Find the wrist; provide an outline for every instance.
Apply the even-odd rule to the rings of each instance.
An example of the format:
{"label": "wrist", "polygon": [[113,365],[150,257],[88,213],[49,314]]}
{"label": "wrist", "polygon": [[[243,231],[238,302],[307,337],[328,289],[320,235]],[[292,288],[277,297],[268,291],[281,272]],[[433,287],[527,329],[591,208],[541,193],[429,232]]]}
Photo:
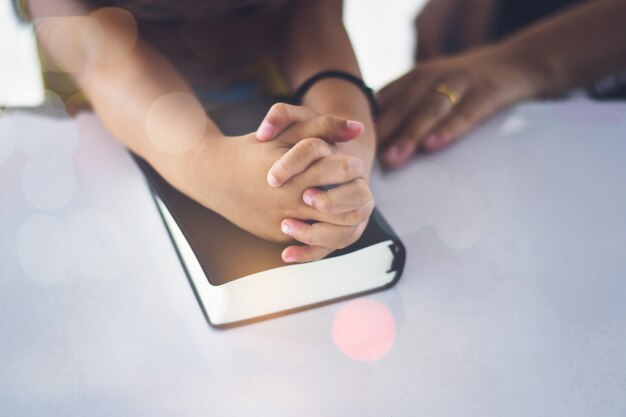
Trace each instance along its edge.
{"label": "wrist", "polygon": [[373,152],[375,143],[374,128],[374,124],[369,101],[358,86],[344,80],[335,78],[327,78],[319,81],[310,87],[302,98],[302,104],[320,114],[330,114],[339,118],[358,121],[364,124],[365,128],[365,132],[357,139],[349,143],[357,141],[368,142],[372,147]]}
{"label": "wrist", "polygon": [[301,94],[297,97],[302,105],[310,108],[321,114],[331,114],[348,119],[354,119],[363,122],[367,120],[373,120],[374,108],[366,90],[362,87],[350,81],[340,78],[330,77],[320,79],[300,93]]}
{"label": "wrist", "polygon": [[359,87],[342,79],[326,78],[314,83],[302,98],[303,105],[312,109],[320,114],[330,114],[342,119],[360,121],[364,126],[364,132],[358,137],[348,142],[336,144],[342,153],[358,157],[365,165],[368,178],[375,158],[376,140],[374,123],[369,102]]}
{"label": "wrist", "polygon": [[560,89],[556,84],[559,77],[555,77],[555,68],[548,58],[532,47],[522,42],[514,40],[506,40],[494,47],[494,52],[502,62],[506,63],[511,69],[512,79],[508,82],[515,83],[521,99],[535,98],[552,94]]}
{"label": "wrist", "polygon": [[350,84],[358,89],[367,100],[368,101],[371,113],[376,118],[380,110],[373,90],[364,82],[360,76],[354,75],[350,72],[338,70],[327,70],[316,73],[308,79],[295,91],[294,96],[298,102],[303,103],[305,96],[310,89],[323,80],[332,79]]}

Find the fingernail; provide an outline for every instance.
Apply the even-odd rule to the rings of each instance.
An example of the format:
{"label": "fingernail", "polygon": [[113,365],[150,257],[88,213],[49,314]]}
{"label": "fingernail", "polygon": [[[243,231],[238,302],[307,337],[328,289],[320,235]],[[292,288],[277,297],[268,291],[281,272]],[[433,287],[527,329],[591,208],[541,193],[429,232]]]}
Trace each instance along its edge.
{"label": "fingernail", "polygon": [[278,187],[280,184],[280,183],[276,177],[270,173],[269,173],[267,177],[267,180],[270,186],[274,187]]}
{"label": "fingernail", "polygon": [[281,225],[281,231],[285,234],[289,235],[290,233],[290,228],[288,224],[284,222]]}
{"label": "fingernail", "polygon": [[424,144],[428,147],[432,147],[437,145],[440,140],[440,136],[435,134],[431,134],[424,139]]}
{"label": "fingernail", "polygon": [[357,121],[349,120],[346,122],[346,126],[348,130],[354,130],[354,131],[363,129],[364,127],[362,123]]}
{"label": "fingernail", "polygon": [[296,258],[292,256],[286,255],[284,253],[280,255],[282,259],[285,263],[296,262]]}
{"label": "fingernail", "polygon": [[398,157],[399,153],[399,148],[396,146],[392,146],[392,147],[388,149],[385,153],[384,158],[386,161],[391,162],[395,161]]}
{"label": "fingernail", "polygon": [[261,140],[267,140],[272,138],[274,134],[274,129],[270,124],[263,122],[257,131],[257,138]]}
{"label": "fingernail", "polygon": [[310,194],[306,193],[303,195],[303,199],[304,203],[308,205],[308,206],[312,206],[313,197]]}

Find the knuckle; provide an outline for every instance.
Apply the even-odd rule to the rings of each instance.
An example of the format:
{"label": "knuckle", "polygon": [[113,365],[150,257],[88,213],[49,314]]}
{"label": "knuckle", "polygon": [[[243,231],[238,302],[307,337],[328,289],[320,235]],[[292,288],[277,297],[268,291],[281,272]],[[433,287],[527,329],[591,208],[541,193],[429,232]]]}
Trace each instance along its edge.
{"label": "knuckle", "polygon": [[335,125],[336,119],[334,116],[328,115],[324,115],[322,116],[321,117],[321,123],[324,130],[328,133],[334,133],[335,129]]}
{"label": "knuckle", "polygon": [[278,120],[287,118],[289,114],[289,105],[285,103],[277,103],[273,105],[272,106],[269,113],[273,115],[274,116],[273,120]]}
{"label": "knuckle", "polygon": [[329,199],[328,195],[324,195],[324,196],[317,199],[315,205],[316,203],[316,209],[320,210],[320,211],[328,213],[332,213],[335,210],[336,206],[335,202],[330,198]]}
{"label": "knuckle", "polygon": [[339,163],[339,167],[338,167],[340,174],[343,178],[347,178],[348,177],[352,174],[353,170],[353,165],[352,161],[348,158],[342,158]]}
{"label": "knuckle", "polygon": [[315,154],[322,153],[324,144],[322,140],[315,138],[305,138],[300,143],[302,150],[305,154]]}
{"label": "knuckle", "polygon": [[338,171],[339,177],[345,180],[352,179],[355,177],[359,176],[362,171],[362,162],[358,158],[354,157],[349,157],[341,156],[338,162]]}
{"label": "knuckle", "polygon": [[313,141],[309,138],[301,140],[301,141],[296,145],[303,154],[309,154],[313,152],[315,150],[316,146],[315,142]]}

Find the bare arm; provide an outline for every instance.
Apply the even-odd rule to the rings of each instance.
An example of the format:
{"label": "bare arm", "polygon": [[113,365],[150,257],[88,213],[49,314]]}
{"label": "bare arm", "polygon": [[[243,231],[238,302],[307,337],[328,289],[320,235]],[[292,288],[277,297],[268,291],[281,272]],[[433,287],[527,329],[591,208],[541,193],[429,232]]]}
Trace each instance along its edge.
{"label": "bare arm", "polygon": [[626,70],[626,0],[594,0],[572,8],[531,26],[506,40],[499,47],[531,65],[531,71],[538,76],[536,88],[538,94],[548,94],[561,92],[573,87],[584,85],[601,77],[620,71]]}
{"label": "bare arm", "polygon": [[[136,23],[130,14],[119,9],[90,10],[79,0],[29,0],[29,7],[32,17],[37,20],[37,33],[40,44],[47,55],[60,69],[66,71],[80,87],[107,128],[117,139],[134,152],[146,159],[169,181],[179,189],[186,190],[188,183],[184,177],[196,147],[204,138],[218,136],[221,132],[205,115],[201,105],[195,98],[188,84],[167,60],[152,47],[137,37]],[[177,129],[175,135],[167,135]]]}

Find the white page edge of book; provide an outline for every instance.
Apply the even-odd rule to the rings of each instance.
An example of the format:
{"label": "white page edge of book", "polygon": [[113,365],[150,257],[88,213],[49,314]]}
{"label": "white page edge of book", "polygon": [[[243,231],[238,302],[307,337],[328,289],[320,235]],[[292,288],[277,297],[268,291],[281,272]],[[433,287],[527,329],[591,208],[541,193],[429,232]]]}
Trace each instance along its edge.
{"label": "white page edge of book", "polygon": [[393,241],[387,240],[345,255],[304,264],[294,264],[263,271],[217,286],[211,285],[187,240],[173,217],[158,195],[153,195],[190,279],[195,287],[196,294],[211,324],[219,326],[252,319],[381,288],[391,283],[396,275],[396,271],[390,270],[394,259],[394,254],[389,248]]}

